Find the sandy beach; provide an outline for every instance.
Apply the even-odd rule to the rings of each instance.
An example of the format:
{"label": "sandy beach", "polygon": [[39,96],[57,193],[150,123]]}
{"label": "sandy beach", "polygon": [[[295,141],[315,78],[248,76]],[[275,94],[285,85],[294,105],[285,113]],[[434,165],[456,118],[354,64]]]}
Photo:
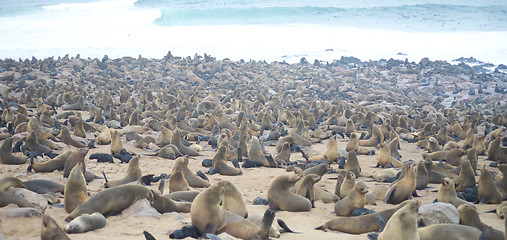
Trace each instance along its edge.
{"label": "sandy beach", "polygon": [[[405,63],[401,61],[390,64],[380,62],[355,64],[342,61],[335,65],[304,63],[293,64],[253,62],[247,63],[201,58],[174,58],[155,60],[126,58],[122,59],[110,59],[102,62],[98,59],[78,59],[73,57],[44,62],[25,63],[2,61],[0,67],[5,70],[0,77],[14,73],[14,79],[2,78],[2,91],[9,89],[8,94],[3,94],[5,101],[12,102],[17,99],[32,86],[39,88],[54,79],[55,85],[47,85],[49,92],[45,95],[32,96],[32,100],[44,99],[54,92],[65,92],[66,87],[73,83],[79,91],[69,93],[80,93],[87,92],[86,105],[95,106],[102,104],[98,92],[111,92],[114,110],[120,107],[120,91],[129,88],[132,98],[140,103],[141,94],[151,91],[155,99],[160,99],[161,112],[174,116],[183,103],[191,105],[190,95],[197,92],[200,101],[213,97],[222,108],[231,110],[228,116],[232,120],[239,112],[220,102],[226,96],[236,93],[245,108],[252,108],[259,99],[255,94],[265,95],[265,104],[255,110],[283,108],[275,99],[290,101],[295,106],[308,110],[313,102],[322,103],[324,113],[332,106],[349,108],[355,113],[373,111],[382,119],[391,118],[394,111],[405,116],[426,116],[430,113],[444,115],[444,109],[454,111],[460,123],[480,110],[485,119],[477,124],[476,136],[484,135],[485,123],[500,127],[491,121],[497,113],[506,118],[506,94],[494,89],[505,87],[505,73],[488,73],[486,80],[480,79],[481,74],[466,67],[436,62]],[[171,232],[191,223],[190,213],[167,213],[158,217],[137,217],[119,214],[107,218],[106,227],[86,233],[69,235],[71,239],[144,239],[143,231],[148,231],[157,239],[166,239]],[[283,233],[279,239],[367,239],[367,234],[355,235],[331,231],[327,232],[314,229],[335,217],[334,204],[317,201],[314,208],[307,212],[277,212],[276,217],[285,221],[295,233]],[[291,174],[284,167],[276,168],[242,168],[243,174],[239,176],[207,175],[211,184],[225,179],[234,183],[244,196],[249,214],[262,214],[269,206],[253,205],[253,200],[258,197],[266,198],[268,185],[274,177],[283,174]],[[9,218],[0,215],[0,232],[7,239],[40,239],[41,217]],[[125,134],[120,137],[127,151],[141,156],[140,165],[143,175],[152,174],[171,173],[174,161],[150,155],[159,148],[153,145],[144,149],[137,148],[134,141],[127,141]],[[100,163],[87,157],[94,153],[110,153],[110,145],[98,145],[90,150],[85,158],[86,169],[99,176],[103,170],[109,179],[122,178],[128,165],[115,158],[115,163]],[[0,165],[0,177],[14,176],[22,180],[45,179],[64,184],[63,171],[56,171],[49,173],[27,173],[28,163],[18,165]],[[377,184],[388,185],[391,183],[380,183],[369,177],[383,169],[376,167],[379,151],[376,147],[368,147],[376,154],[357,156],[361,166],[361,180],[371,187]],[[497,208],[498,204],[475,204],[482,221],[496,229],[504,231],[504,222],[496,214],[486,212]],[[417,163],[423,160],[422,154],[428,151],[402,138],[400,147],[401,161],[413,160]],[[199,144],[205,148],[198,156],[191,158],[189,166],[193,172],[209,170],[200,164],[205,159],[212,159],[216,152],[204,141]],[[416,191],[423,206],[436,200],[439,184],[429,184],[426,189]],[[64,208],[50,205],[44,212],[50,216],[63,228],[67,214]],[[337,173],[328,173],[315,185],[334,193]],[[103,189],[104,179],[95,179],[87,185],[90,197]],[[313,154],[319,154],[325,151],[329,139],[309,146]],[[479,156],[478,168],[485,165],[501,177],[499,169],[489,166],[492,161],[486,160],[487,156]],[[380,211],[394,206],[377,200],[375,205],[366,205],[365,208]],[[349,138],[336,135],[339,150],[344,150]],[[161,131],[150,129],[140,135],[157,138]],[[306,161],[300,153],[292,151],[290,161]],[[61,143],[65,146],[53,151],[57,153],[78,149]],[[266,151],[273,156],[278,155],[274,146],[266,146]],[[86,141],[93,140],[98,132],[87,132]],[[191,111],[187,111],[185,120],[188,124],[193,118]],[[324,128],[328,116],[324,116],[317,127]],[[89,118],[89,110],[81,110],[81,114],[83,119]],[[27,107],[29,115],[36,115],[38,109]],[[170,102],[179,102],[179,107],[169,110]],[[17,141],[27,133],[18,133],[14,137]],[[422,130],[410,127],[409,131],[414,134]],[[340,169],[335,161],[331,166],[335,171]],[[359,119],[356,125],[367,131]],[[64,113],[63,107],[58,107],[57,114]],[[145,105],[138,103],[138,108],[141,112]],[[141,122],[148,127],[148,117]],[[97,129],[101,124],[89,122]],[[224,239],[233,238],[228,235],[219,235]],[[158,182],[149,188],[157,190]],[[471,88],[475,90],[474,95],[468,94]],[[463,90],[454,94],[457,86]],[[450,125],[445,117],[445,128]],[[17,108],[13,105],[12,109],[17,115]],[[214,107],[206,112],[214,113]],[[290,111],[299,111],[293,106]],[[17,102],[25,107],[29,104]],[[289,132],[295,128],[287,126]],[[55,143],[60,138],[56,134]],[[5,126],[1,131],[8,132]],[[482,94],[476,92],[480,87]],[[498,102],[498,108],[492,108]],[[60,124],[66,119],[59,119]]]}

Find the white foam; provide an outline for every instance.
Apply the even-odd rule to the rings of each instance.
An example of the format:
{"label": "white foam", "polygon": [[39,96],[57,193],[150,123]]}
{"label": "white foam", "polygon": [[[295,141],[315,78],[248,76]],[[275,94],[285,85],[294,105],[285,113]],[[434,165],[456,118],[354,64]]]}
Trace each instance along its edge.
{"label": "white foam", "polygon": [[[377,60],[383,58],[407,59],[417,61],[426,56],[433,60],[452,60],[463,56],[468,57],[472,56],[480,60],[496,64],[507,63],[507,32],[406,32],[380,29],[376,30],[314,25],[296,25],[274,26],[257,25],[245,26],[238,25],[169,27],[152,24],[160,15],[159,10],[139,8],[133,5],[136,0],[113,0],[87,3],[62,4],[44,7],[43,11],[37,13],[0,19],[0,58],[21,58],[58,56],[80,54],[84,57],[101,57],[107,53],[110,57],[139,56],[158,58],[162,57],[169,51],[178,56],[192,56],[196,53],[207,53],[218,58],[245,59],[297,62],[304,56],[309,62],[315,59],[330,61],[345,56],[354,56],[364,60]],[[406,55],[396,55],[401,52]]]}

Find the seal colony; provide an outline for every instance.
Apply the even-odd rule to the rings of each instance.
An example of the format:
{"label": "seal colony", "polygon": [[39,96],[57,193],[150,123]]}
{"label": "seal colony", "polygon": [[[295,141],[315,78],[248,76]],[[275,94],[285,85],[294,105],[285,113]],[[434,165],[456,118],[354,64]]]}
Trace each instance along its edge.
{"label": "seal colony", "polygon": [[[27,207],[36,205],[15,194],[16,188],[25,188],[47,198],[49,206],[44,209],[44,217],[1,219],[0,232],[7,238],[50,238],[48,234],[70,235],[71,239],[90,239],[103,238],[142,239],[143,235],[164,239],[193,228],[193,234],[216,234],[258,239],[268,236],[283,239],[336,239],[340,231],[339,239],[366,239],[368,233],[377,232],[383,240],[397,234],[417,238],[438,237],[449,234],[442,229],[499,237],[505,232],[502,208],[507,192],[504,175],[507,161],[507,114],[506,75],[499,70],[489,71],[482,66],[453,65],[446,62],[423,59],[418,63],[394,60],[362,62],[349,56],[330,63],[316,61],[312,64],[303,59],[298,63],[218,60],[207,55],[182,58],[167,54],[163,59],[123,58],[84,59],[79,56],[40,59],[0,60],[0,163],[0,210],[11,204]],[[469,210],[461,225],[431,225],[417,230],[417,209],[436,200]],[[140,199],[146,199],[159,213],[180,212],[156,217],[130,217],[120,212]],[[219,212],[223,219],[213,219],[207,211]],[[202,200],[213,196],[213,204]]]}

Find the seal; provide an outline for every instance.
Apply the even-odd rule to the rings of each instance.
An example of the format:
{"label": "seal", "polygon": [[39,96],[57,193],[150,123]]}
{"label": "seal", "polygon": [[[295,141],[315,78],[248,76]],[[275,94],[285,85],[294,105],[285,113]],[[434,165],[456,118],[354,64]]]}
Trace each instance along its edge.
{"label": "seal", "polygon": [[24,188],[25,186],[21,180],[15,177],[5,177],[1,179],[0,180],[0,191],[5,191],[10,187],[20,188]]}
{"label": "seal", "polygon": [[19,207],[33,207],[32,204],[25,199],[21,197],[11,193],[3,191],[0,191],[0,207],[4,207],[11,203],[15,204]]}
{"label": "seal", "polygon": [[63,227],[65,228],[63,228],[65,232],[70,234],[75,233],[84,233],[90,231],[91,231],[105,227],[106,223],[106,219],[105,218],[101,213],[97,212],[96,212],[92,214],[84,214],[74,219],[70,222]]}
{"label": "seal", "polygon": [[461,168],[460,173],[457,178],[454,179],[454,180],[456,187],[456,191],[465,191],[463,190],[467,188],[474,187],[476,184],[475,177],[475,173],[472,168],[469,161],[466,159],[462,159],[461,162]]}
{"label": "seal", "polygon": [[47,154],[47,153],[51,152],[51,148],[48,147],[39,143],[37,140],[37,133],[34,131],[32,131],[25,141],[25,145],[29,151],[36,151]]}
{"label": "seal", "polygon": [[417,164],[416,173],[416,190],[421,190],[426,188],[428,184],[429,180],[428,172],[422,160]]}
{"label": "seal", "polygon": [[498,167],[499,169],[502,173],[502,177],[501,177],[495,181],[495,183],[499,190],[503,193],[504,197],[504,199],[507,198],[507,164],[500,164]]}
{"label": "seal", "polygon": [[123,145],[120,138],[120,134],[118,131],[114,130],[113,129],[111,140],[111,151],[113,155],[118,154],[120,153],[123,148]]}
{"label": "seal", "polygon": [[12,144],[13,140],[10,136],[4,140],[4,142],[0,148],[0,162],[4,164],[14,165],[18,165],[23,164],[27,161],[26,157],[17,156],[12,154]]}
{"label": "seal", "polygon": [[386,223],[384,222],[389,220],[394,213],[408,203],[414,201],[412,200],[402,202],[402,203],[393,208],[388,209],[378,212],[370,214],[351,217],[341,217],[331,220],[320,226],[315,229],[326,231],[330,230],[342,232],[352,234],[361,234],[370,232],[375,231],[380,231]]}
{"label": "seal", "polygon": [[72,153],[68,158],[64,165],[64,177],[68,177],[70,173],[70,172],[78,162],[82,163],[83,170],[84,174],[86,169],[85,166],[84,158],[88,152],[89,149],[87,148],[80,148]]}
{"label": "seal", "polygon": [[459,166],[461,163],[461,157],[465,155],[466,155],[467,152],[465,150],[457,148],[454,148],[449,151],[446,157],[446,162],[454,166]]}
{"label": "seal", "polygon": [[314,174],[318,175],[322,177],[325,174],[331,169],[332,169],[330,165],[326,163],[322,163],[320,164],[304,170],[303,172],[303,176],[305,176],[309,174]]}
{"label": "seal", "polygon": [[[480,231],[484,231],[491,227],[485,224],[481,221],[476,209],[471,205],[465,204],[458,206],[458,210],[460,218],[460,224],[469,226],[474,227],[480,230]],[[504,239],[504,232],[500,231],[496,229],[491,229],[490,235],[489,239],[494,240],[500,240]]]}
{"label": "seal", "polygon": [[341,198],[345,198],[353,188],[355,186],[355,182],[356,178],[355,174],[349,171],[348,170],[345,178],[344,178],[342,183],[340,187],[340,192],[339,197]]}
{"label": "seal", "polygon": [[174,133],[171,140],[171,143],[177,147],[178,149],[183,155],[196,156],[201,155],[197,151],[182,144],[181,139],[182,138],[180,130],[178,130],[174,132]]}
{"label": "seal", "polygon": [[49,216],[50,215],[43,214],[42,221],[41,240],[70,240],[70,239],[67,235],[54,220],[54,219]]}
{"label": "seal", "polygon": [[82,169],[81,163],[78,163],[72,170],[69,176],[65,185],[64,200],[64,207],[67,213],[71,213],[75,208],[81,204],[86,201],[87,195],[87,191],[86,182],[83,174]]}
{"label": "seal", "polygon": [[225,210],[219,205],[222,199],[222,196],[227,184],[226,182],[220,182],[211,186],[203,191],[195,198],[190,211],[192,225],[197,228],[202,236],[206,236],[207,233],[216,234],[220,234],[221,232],[225,232],[236,238],[247,239],[267,239],[272,222],[274,218],[274,213],[272,210],[268,209],[263,220],[263,226],[260,228],[255,224],[232,212]]}
{"label": "seal", "polygon": [[355,175],[356,176],[360,176],[361,170],[361,169],[357,156],[356,152],[353,150],[351,151],[349,151],[348,158],[345,164],[344,170],[353,172]]}
{"label": "seal", "polygon": [[396,167],[400,167],[404,164],[402,162],[395,158],[391,155],[390,147],[388,145],[382,144],[381,143],[382,147],[378,157],[377,166],[384,167],[382,168]]}
{"label": "seal", "polygon": [[191,170],[190,170],[188,166],[189,162],[189,156],[184,156],[176,159],[174,162],[173,168],[178,167],[182,170],[185,177],[185,179],[190,187],[199,188],[205,188],[210,186],[210,182],[206,180],[193,174]]}
{"label": "seal", "polygon": [[312,205],[312,208],[315,208],[314,203],[316,199],[314,184],[321,180],[321,176],[320,176],[316,174],[306,174],[300,181],[296,191],[296,194],[307,198],[311,201]]}
{"label": "seal", "polygon": [[478,181],[478,198],[481,203],[492,204],[497,204],[501,203],[504,198],[504,197],[503,193],[499,190],[493,180],[493,176],[490,171],[485,168],[485,165],[481,170],[481,174]]}
{"label": "seal", "polygon": [[224,185],[225,187],[222,198],[222,208],[231,212],[235,213],[240,216],[244,218],[248,218],[248,213],[246,207],[246,203],[242,193],[237,188],[231,181],[225,180],[223,180],[218,183]]}
{"label": "seal", "polygon": [[80,205],[66,217],[65,221],[69,222],[79,216],[86,213],[91,214],[95,212],[100,212],[102,215],[107,216],[115,215],[131,205],[138,200],[146,197],[150,203],[153,203],[154,195],[152,191],[148,188],[140,185],[122,185],[116,187],[110,188],[99,192]]}
{"label": "seal", "polygon": [[128,164],[127,171],[125,177],[122,178],[117,180],[109,181],[105,177],[106,183],[105,181],[104,185],[105,188],[109,188],[121,185],[132,182],[137,181],[141,178],[142,174],[139,164],[140,156],[136,156],[130,160]]}
{"label": "seal", "polygon": [[418,229],[420,240],[430,240],[449,239],[449,236],[452,236],[452,239],[469,240],[473,240],[480,239],[482,232],[476,228],[468,226],[456,224],[434,224],[429,226]]}
{"label": "seal", "polygon": [[184,176],[184,174],[181,168],[179,167],[173,167],[172,173],[171,174],[169,178],[169,193],[181,191],[186,191],[190,190],[190,188]]}
{"label": "seal", "polygon": [[85,144],[72,138],[72,137],[69,130],[66,126],[62,126],[60,137],[61,141],[66,144],[72,146],[79,148],[85,147]]}
{"label": "seal", "polygon": [[34,180],[29,180],[22,182],[25,186],[25,188],[29,190],[40,194],[44,194],[53,192],[54,193],[58,192],[60,193],[64,193],[64,188],[66,187],[62,184],[48,180],[42,179],[32,179]]}
{"label": "seal", "polygon": [[76,136],[83,138],[86,138],[86,131],[84,127],[84,122],[80,117],[79,119],[74,126],[73,134]]}
{"label": "seal", "polygon": [[226,147],[222,145],[218,149],[218,150],[212,160],[212,166],[222,175],[233,176],[242,174],[242,170],[238,168],[234,168],[227,165],[226,156],[226,151],[227,151]]}
{"label": "seal", "polygon": [[489,143],[489,146],[487,150],[487,156],[488,154],[487,160],[496,161],[500,160],[500,147],[501,139],[502,138],[498,137]]}
{"label": "seal", "polygon": [[60,171],[64,169],[65,163],[72,153],[72,151],[68,150],[60,154],[54,158],[42,163],[36,163],[32,161],[31,161],[29,166],[28,169],[29,173],[32,170],[36,172],[52,172],[56,170]]}
{"label": "seal", "polygon": [[349,152],[354,150],[357,154],[366,155],[374,153],[374,150],[371,150],[367,148],[360,147],[359,144],[359,138],[356,133],[352,133],[346,146],[346,151]]}
{"label": "seal", "polygon": [[387,193],[385,202],[391,204],[398,204],[408,199],[412,196],[415,191],[416,187],[416,183],[415,172],[414,167],[412,163],[405,163],[408,164],[407,172],[404,178],[400,180],[394,184],[390,187],[388,193]]}
{"label": "seal", "polygon": [[461,205],[464,204],[473,204],[466,201],[457,197],[454,181],[448,178],[443,178],[437,194],[437,198],[438,202],[442,202],[449,203],[453,205],[457,208]]}
{"label": "seal", "polygon": [[[395,212],[387,222],[383,231],[379,235],[379,240],[397,239],[412,240],[419,240],[419,235],[417,227],[417,220],[418,210],[420,205],[420,201],[410,201],[401,208]],[[452,236],[451,234],[447,236]]]}
{"label": "seal", "polygon": [[364,208],[366,201],[366,196],[365,196],[368,191],[368,189],[365,183],[361,181],[358,181],[348,195],[344,198],[340,200],[335,204],[334,209],[336,216],[350,216],[355,209],[359,208]]}
{"label": "seal", "polygon": [[106,125],[107,124],[104,124],[99,127],[99,132],[96,138],[96,143],[102,145],[106,145],[110,143],[111,141],[111,133],[109,129]]}
{"label": "seal", "polygon": [[326,151],[324,153],[317,155],[309,157],[308,161],[313,161],[326,160],[326,158],[329,163],[335,162],[338,157],[338,146],[336,141],[334,137],[331,137],[328,142]]}
{"label": "seal", "polygon": [[302,177],[299,175],[279,175],[272,180],[269,185],[267,195],[271,209],[279,209],[283,211],[290,211],[294,212],[305,211],[310,211],[312,207],[311,201],[299,195],[292,193],[289,189]]}
{"label": "seal", "polygon": [[283,144],[281,150],[277,155],[274,160],[276,161],[278,165],[285,166],[290,160],[290,156],[291,152],[290,147],[290,143],[286,142],[284,143]]}
{"label": "seal", "polygon": [[267,159],[264,153],[262,152],[261,145],[258,138],[255,136],[253,136],[251,142],[250,146],[248,149],[248,157],[249,161],[253,161],[260,162],[266,167],[276,167],[276,165],[272,165]]}
{"label": "seal", "polygon": [[[191,204],[190,202],[182,201],[177,201],[169,197],[163,196],[158,195],[157,193],[153,192],[154,196],[154,198],[152,206],[161,214],[169,212],[179,212],[188,213],[190,212]],[[174,192],[177,193],[185,193],[180,191],[181,192]]]}
{"label": "seal", "polygon": [[366,140],[359,140],[359,146],[373,147],[384,141],[384,136],[379,126],[378,125],[374,125],[372,128],[372,133],[370,139]]}

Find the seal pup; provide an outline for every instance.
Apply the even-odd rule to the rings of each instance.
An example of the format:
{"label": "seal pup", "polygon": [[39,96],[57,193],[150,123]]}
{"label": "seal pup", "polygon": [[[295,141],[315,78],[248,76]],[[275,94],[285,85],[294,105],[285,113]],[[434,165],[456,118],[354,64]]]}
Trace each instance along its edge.
{"label": "seal pup", "polygon": [[312,203],[308,199],[293,193],[289,189],[302,177],[299,175],[279,175],[272,180],[269,185],[267,194],[271,210],[272,209],[279,209],[283,211],[290,211],[294,212],[305,211],[310,211],[312,207]]}
{"label": "seal pup", "polygon": [[[152,206],[161,214],[169,212],[177,212],[190,213],[191,203],[186,201],[177,201],[169,197],[163,196],[158,195],[156,192],[153,192],[154,196],[154,198]],[[175,192],[176,194],[178,193],[182,193],[181,191],[179,192]],[[197,194],[199,193],[198,191]]]}
{"label": "seal pup", "polygon": [[502,202],[504,198],[504,197],[503,193],[499,190],[493,180],[493,176],[490,171],[485,168],[485,165],[481,170],[481,174],[478,181],[478,199],[481,203],[492,204],[498,204]]}
{"label": "seal pup", "polygon": [[419,234],[417,228],[417,220],[418,210],[420,205],[420,201],[410,201],[401,208],[395,212],[387,222],[383,231],[379,235],[379,240],[397,239],[412,240],[419,240]]}
{"label": "seal pup", "polygon": [[398,204],[406,200],[411,196],[412,196],[415,191],[416,187],[416,183],[415,172],[414,167],[412,163],[406,163],[408,166],[407,172],[404,178],[400,180],[391,186],[386,196],[385,202],[392,204]]}
{"label": "seal pup", "polygon": [[[488,226],[481,221],[476,209],[471,205],[465,204],[458,206],[458,210],[460,218],[460,224],[469,226],[474,227],[480,230],[481,231],[485,231],[491,226]],[[495,229],[491,229],[491,234],[489,239],[494,240],[503,240],[504,238],[504,232]]]}
{"label": "seal pup", "polygon": [[443,178],[437,194],[437,198],[438,202],[442,202],[449,203],[453,205],[457,208],[461,205],[464,204],[469,204],[473,205],[473,204],[466,201],[457,197],[454,181],[451,179],[447,178]]}
{"label": "seal pup", "polygon": [[42,221],[41,240],[70,240],[70,239],[67,235],[54,220],[54,219],[49,216],[50,215],[43,214]]}
{"label": "seal pup", "polygon": [[363,208],[366,202],[366,198],[365,196],[368,191],[368,189],[365,183],[361,181],[358,181],[348,195],[344,198],[340,200],[335,204],[334,209],[336,216],[350,216],[355,209],[359,208]]}
{"label": "seal pup", "polygon": [[352,234],[361,234],[376,231],[381,231],[387,222],[384,221],[388,221],[395,212],[404,206],[408,203],[415,200],[409,200],[402,203],[393,208],[388,209],[378,212],[370,214],[351,217],[341,217],[333,219],[318,227],[315,229],[326,231],[330,230],[342,232]]}
{"label": "seal pup", "polygon": [[105,227],[106,223],[106,219],[105,218],[101,213],[97,212],[96,212],[92,214],[84,214],[74,219],[70,222],[68,224],[64,225],[64,228],[63,228],[65,232],[70,234],[75,233],[84,233],[90,231],[91,231]]}
{"label": "seal pup", "polygon": [[152,191],[148,188],[140,185],[121,185],[119,186],[110,188],[99,192],[80,205],[66,217],[65,221],[69,222],[79,216],[86,213],[91,214],[95,212],[99,212],[105,216],[115,215],[131,205],[138,200],[146,197],[150,203],[153,203],[154,195]]}
{"label": "seal pup", "polygon": [[12,144],[13,140],[10,136],[4,140],[4,142],[0,148],[0,162],[4,164],[14,165],[18,165],[23,164],[27,161],[27,158],[18,156],[12,154]]}
{"label": "seal pup", "polygon": [[64,207],[67,213],[71,213],[75,208],[81,204],[86,201],[87,195],[87,191],[86,182],[83,174],[82,169],[81,163],[77,163],[72,170],[69,176],[65,185],[64,198]]}
{"label": "seal pup", "polygon": [[121,185],[139,180],[140,177],[141,179],[142,173],[139,164],[140,156],[136,156],[130,160],[128,164],[127,171],[125,177],[122,178],[117,180],[109,181],[105,177],[106,183],[105,181],[104,185],[105,188],[109,188]]}
{"label": "seal pup", "polygon": [[206,180],[193,174],[191,170],[190,170],[188,166],[189,162],[189,156],[184,156],[176,159],[174,162],[173,168],[177,167],[181,168],[182,172],[185,177],[185,179],[190,187],[199,188],[205,188],[210,186],[210,182]]}

